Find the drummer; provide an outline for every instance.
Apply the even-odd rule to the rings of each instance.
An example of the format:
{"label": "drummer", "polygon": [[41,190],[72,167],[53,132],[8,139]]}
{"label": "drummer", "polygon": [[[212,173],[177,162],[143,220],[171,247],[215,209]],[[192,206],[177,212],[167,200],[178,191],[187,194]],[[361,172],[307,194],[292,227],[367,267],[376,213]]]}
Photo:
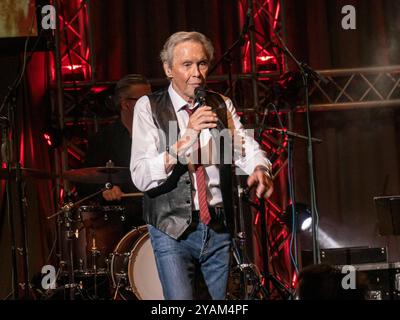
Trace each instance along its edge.
{"label": "drummer", "polygon": [[[151,92],[151,88],[149,82],[144,76],[137,74],[129,74],[118,81],[115,88],[114,101],[120,112],[120,117],[116,122],[101,129],[92,137],[89,140],[87,155],[84,164],[85,167],[103,167],[110,160],[118,167],[129,167],[132,138],[132,128],[134,108],[137,100],[142,96]],[[101,205],[131,204],[136,202],[133,211],[140,211],[133,214],[133,225],[140,225],[144,223],[141,219],[141,199],[135,198],[131,198],[121,199],[124,193],[138,192],[128,175],[126,183],[119,185],[115,185],[109,190],[103,192],[99,201]],[[80,197],[86,196],[99,190],[104,185],[82,184],[78,184],[77,190]],[[129,216],[131,210],[127,209]]]}

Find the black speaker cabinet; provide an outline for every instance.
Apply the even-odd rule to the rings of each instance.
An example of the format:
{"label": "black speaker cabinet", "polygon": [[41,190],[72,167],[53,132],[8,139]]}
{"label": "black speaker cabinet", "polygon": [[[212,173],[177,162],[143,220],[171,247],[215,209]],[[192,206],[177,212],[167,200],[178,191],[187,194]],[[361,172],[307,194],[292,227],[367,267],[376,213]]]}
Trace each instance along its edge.
{"label": "black speaker cabinet", "polygon": [[373,300],[400,300],[400,262],[395,263],[374,263],[370,264],[354,265],[355,269],[356,267],[357,276],[362,277],[366,282],[368,286],[368,299]]}
{"label": "black speaker cabinet", "polygon": [[[321,249],[320,250],[321,263],[325,264],[334,265],[350,265],[370,263],[382,263],[388,261],[387,253],[387,249],[384,247],[375,248],[363,247],[349,247],[345,248]],[[302,267],[313,264],[313,256],[312,251],[302,251]]]}

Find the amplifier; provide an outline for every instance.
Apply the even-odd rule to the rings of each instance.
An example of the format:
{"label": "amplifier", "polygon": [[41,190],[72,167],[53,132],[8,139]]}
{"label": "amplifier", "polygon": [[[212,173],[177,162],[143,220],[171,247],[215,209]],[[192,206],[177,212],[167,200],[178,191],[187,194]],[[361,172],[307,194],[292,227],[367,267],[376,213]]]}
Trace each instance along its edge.
{"label": "amplifier", "polygon": [[[338,267],[339,269],[344,265],[352,265],[356,270],[358,279],[362,279],[362,282],[368,286],[368,299],[373,300],[400,300],[400,262],[388,263],[387,250],[385,247],[378,248],[358,247],[352,247],[348,248],[320,249],[321,263]],[[302,267],[313,264],[313,258],[312,251],[302,251]]]}
{"label": "amplifier", "polygon": [[362,277],[368,286],[368,299],[373,300],[400,300],[400,261],[395,263],[377,263],[357,265],[353,265],[356,269],[357,275]]}
{"label": "amplifier", "polygon": [[[386,247],[371,248],[367,247],[348,247],[346,248],[320,249],[321,263],[325,264],[334,265],[355,265],[369,263],[379,263],[388,262],[387,250]],[[302,252],[302,267],[313,264],[313,255],[312,251],[306,250]]]}

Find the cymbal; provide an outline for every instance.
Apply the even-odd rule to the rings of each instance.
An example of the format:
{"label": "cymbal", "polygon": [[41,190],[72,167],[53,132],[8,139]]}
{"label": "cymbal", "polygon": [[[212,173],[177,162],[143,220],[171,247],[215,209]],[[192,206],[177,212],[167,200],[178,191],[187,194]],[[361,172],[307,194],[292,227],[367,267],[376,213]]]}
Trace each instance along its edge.
{"label": "cymbal", "polygon": [[81,183],[85,183],[104,184],[108,182],[115,184],[127,183],[131,181],[130,171],[128,167],[86,167],[88,168],[74,169],[64,172],[63,177],[68,180],[75,182]]}
{"label": "cymbal", "polygon": [[[22,178],[48,179],[52,179],[57,178],[57,175],[49,172],[37,169],[27,168],[21,168],[21,174]],[[9,173],[6,168],[1,168],[0,171],[0,180],[16,179],[16,169],[14,166]]]}

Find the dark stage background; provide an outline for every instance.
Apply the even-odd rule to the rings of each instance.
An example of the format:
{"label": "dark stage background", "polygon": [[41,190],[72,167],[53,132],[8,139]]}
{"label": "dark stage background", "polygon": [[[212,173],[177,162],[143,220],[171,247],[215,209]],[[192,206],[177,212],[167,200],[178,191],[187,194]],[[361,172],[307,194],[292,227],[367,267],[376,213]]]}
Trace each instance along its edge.
{"label": "dark stage background", "polygon": [[[323,143],[315,147],[315,169],[320,226],[327,236],[320,246],[374,246],[389,245],[390,261],[400,261],[400,237],[381,237],[377,236],[376,215],[372,200],[373,196],[400,194],[400,108],[394,107],[339,111],[316,112],[312,114],[312,130],[314,136],[323,139]],[[94,49],[97,80],[116,80],[128,73],[142,73],[150,79],[164,77],[158,55],[162,45],[169,35],[178,30],[197,30],[209,36],[215,45],[217,58],[237,39],[240,29],[236,0],[209,1],[162,0],[129,1],[116,0],[112,1],[94,1],[93,11]],[[400,0],[365,0],[353,1],[311,0],[305,1],[285,0],[285,19],[288,45],[297,57],[317,69],[362,67],[400,64],[400,51],[398,35],[400,31]],[[19,127],[23,133],[20,138],[23,148],[22,166],[52,171],[51,154],[41,136],[48,120],[49,108],[47,69],[50,64],[47,53],[38,52],[34,54],[27,67],[27,75],[18,93],[17,103]],[[48,259],[55,235],[55,224],[43,219],[55,211],[52,191],[55,186],[46,180],[29,179],[26,188],[29,206],[27,219],[31,277],[40,271],[41,267],[53,258]],[[0,221],[0,298],[5,298],[11,289],[9,229],[5,210],[4,183],[2,179],[0,198],[1,202]],[[306,147],[303,142],[296,142],[295,154],[296,192],[298,201],[309,203],[308,189]],[[0,66],[0,97],[2,101],[8,87],[16,77],[21,64],[21,55],[4,54],[1,47]],[[340,9],[347,4],[353,4],[357,10],[357,29],[348,31],[340,29],[341,16]],[[297,113],[295,117],[295,132],[304,132],[305,113]],[[239,62],[234,60],[234,72],[239,71]],[[303,239],[302,248],[308,248],[309,240]],[[216,74],[224,74],[226,70],[219,68]],[[18,233],[18,246],[21,246],[20,233]],[[21,256],[17,258],[21,268]]]}

